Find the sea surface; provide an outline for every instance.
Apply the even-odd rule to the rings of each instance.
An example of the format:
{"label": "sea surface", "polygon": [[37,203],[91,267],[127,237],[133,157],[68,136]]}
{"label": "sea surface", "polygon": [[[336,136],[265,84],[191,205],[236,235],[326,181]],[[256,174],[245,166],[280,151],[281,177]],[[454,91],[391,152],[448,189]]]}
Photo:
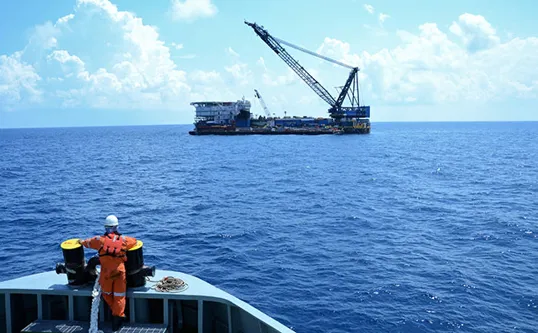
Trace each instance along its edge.
{"label": "sea surface", "polygon": [[59,244],[67,238],[91,236],[102,233],[102,222],[109,213],[119,216],[121,232],[143,240],[145,263],[195,275],[240,298],[298,332],[538,332],[538,123],[523,123],[373,123],[371,135],[198,137],[188,135],[191,125],[0,130],[0,281],[50,269],[63,260]]}

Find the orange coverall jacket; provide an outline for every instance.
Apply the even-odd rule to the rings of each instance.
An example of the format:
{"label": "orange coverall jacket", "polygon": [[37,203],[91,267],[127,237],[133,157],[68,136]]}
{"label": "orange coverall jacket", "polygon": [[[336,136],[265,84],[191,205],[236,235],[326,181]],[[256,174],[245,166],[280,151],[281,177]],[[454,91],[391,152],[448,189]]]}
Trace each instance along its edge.
{"label": "orange coverall jacket", "polygon": [[[109,235],[96,236],[85,240],[80,243],[85,247],[98,250],[100,258],[100,264],[101,268],[99,282],[101,286],[102,294],[104,299],[111,309],[113,316],[125,317],[124,313],[126,300],[126,294],[127,288],[125,263],[126,259],[126,251],[135,246],[137,242],[135,238],[114,234],[107,234]],[[121,246],[121,251],[118,256],[107,255],[105,249],[113,240],[119,241],[113,244]]]}

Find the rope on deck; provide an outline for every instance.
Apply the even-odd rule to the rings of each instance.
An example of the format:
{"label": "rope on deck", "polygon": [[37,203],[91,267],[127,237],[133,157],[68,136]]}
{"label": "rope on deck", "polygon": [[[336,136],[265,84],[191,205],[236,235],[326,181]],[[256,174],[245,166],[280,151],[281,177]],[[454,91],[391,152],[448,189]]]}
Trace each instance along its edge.
{"label": "rope on deck", "polygon": [[152,287],[151,288],[159,292],[180,292],[186,290],[188,286],[184,281],[178,278],[170,276],[167,276],[158,281],[154,281],[148,280],[151,282],[156,282],[156,284]]}

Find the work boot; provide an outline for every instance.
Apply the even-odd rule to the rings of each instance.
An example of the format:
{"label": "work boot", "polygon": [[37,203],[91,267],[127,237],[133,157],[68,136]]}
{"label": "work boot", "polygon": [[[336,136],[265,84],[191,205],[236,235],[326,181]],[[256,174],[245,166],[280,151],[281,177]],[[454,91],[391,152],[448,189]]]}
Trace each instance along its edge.
{"label": "work boot", "polygon": [[123,319],[123,317],[115,316],[113,316],[112,319],[112,331],[115,332],[119,331],[121,327]]}

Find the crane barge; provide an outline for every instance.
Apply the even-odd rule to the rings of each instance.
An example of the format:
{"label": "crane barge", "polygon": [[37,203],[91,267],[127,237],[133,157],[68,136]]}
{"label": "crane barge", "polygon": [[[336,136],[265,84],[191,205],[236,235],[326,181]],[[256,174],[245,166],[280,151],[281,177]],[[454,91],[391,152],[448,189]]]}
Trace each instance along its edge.
{"label": "crane barge", "polygon": [[[266,31],[262,26],[245,21],[266,44],[324,101],[331,107],[327,110],[331,118],[289,117],[280,118],[271,116],[258,91],[255,89],[255,97],[259,99],[267,117],[251,120],[250,102],[244,100],[235,102],[194,102],[190,104],[196,107],[195,129],[188,133],[192,135],[205,135],[212,134],[216,135],[283,134],[300,134],[305,135],[353,133],[358,134],[370,134],[370,106],[361,106],[359,97],[358,67],[350,66],[341,62],[308,50],[273,36]],[[335,98],[307,71],[290,55],[282,45],[288,46],[349,69],[350,73],[346,81]],[[350,106],[343,106],[346,97],[350,101]]]}
{"label": "crane barge", "polygon": [[[243,22],[252,28],[257,35],[308,85],[314,92],[330,106],[328,111],[331,117],[335,120],[337,125],[342,128],[345,133],[369,133],[370,129],[369,116],[370,118],[370,106],[360,106],[358,78],[359,68],[351,66],[330,58],[313,52],[273,36],[261,26],[255,23]],[[351,70],[348,77],[337,98],[335,98],[307,71],[286,51],[282,44],[286,45],[325,60],[347,68]],[[342,106],[347,96],[352,106]]]}

